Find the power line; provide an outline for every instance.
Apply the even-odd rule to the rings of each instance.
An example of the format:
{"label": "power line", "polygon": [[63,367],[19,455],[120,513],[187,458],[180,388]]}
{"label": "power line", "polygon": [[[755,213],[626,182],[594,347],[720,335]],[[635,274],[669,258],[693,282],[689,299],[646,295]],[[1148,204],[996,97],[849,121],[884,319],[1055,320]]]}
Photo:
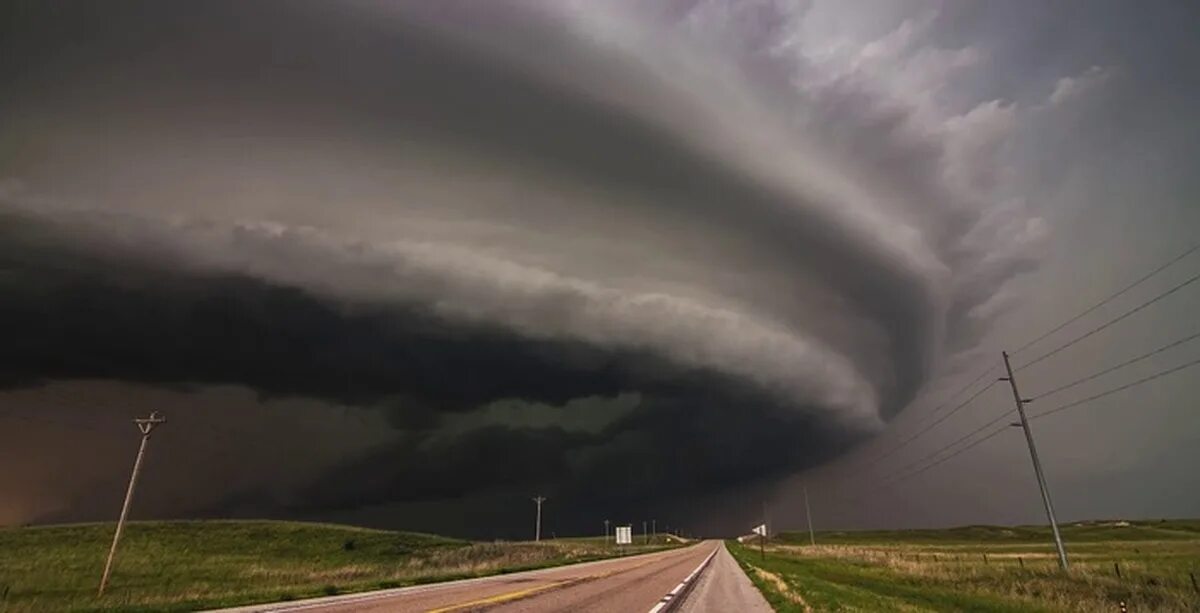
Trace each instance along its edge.
{"label": "power line", "polygon": [[872,463],[876,463],[901,449],[916,439],[932,429],[959,411],[967,406],[985,392],[995,385],[998,381],[993,381],[986,386],[978,390],[966,400],[955,407],[938,419],[930,423],[924,428],[906,439],[899,444],[888,451],[872,460]]}
{"label": "power line", "polygon": [[1200,273],[1185,281],[1123,313],[1055,348],[1035,358],[1014,370],[1018,372],[1044,360],[1110,327],[1199,280],[1200,280]]}
{"label": "power line", "polygon": [[[885,477],[884,482],[892,484],[912,478],[961,454],[1004,432],[1007,428],[1000,428],[934,461],[906,474],[911,469],[939,456],[945,452],[993,426],[1010,415],[1012,411],[1007,411],[990,421]],[[1017,348],[1013,353],[1021,352],[1124,294],[1200,249],[1199,242],[1179,255],[1162,264],[1133,282]],[[1116,324],[1199,280],[1198,274],[1067,342],[1023,364],[1018,371],[1044,360]],[[1041,394],[1036,398],[1044,398],[1123,368],[1200,337],[1198,332],[1083,378]],[[1200,363],[1196,360],[1075,402],[1069,403],[1030,417],[1036,419],[1157,379]],[[994,385],[993,381],[973,394],[946,414],[875,459],[871,463],[884,459],[926,433],[972,402]],[[925,417],[930,418],[993,370],[994,366],[985,370],[970,382],[958,390]]]}
{"label": "power line", "polygon": [[885,480],[891,480],[897,475],[901,474],[913,467],[934,457],[966,440],[1009,416],[1013,412],[1010,409],[994,419],[973,430],[950,443],[919,459],[884,477]]}
{"label": "power line", "polygon": [[1029,400],[1038,400],[1095,379],[1133,364],[1200,337],[1200,332],[1198,332],[1153,350],[1072,382],[1052,389],[1035,396]]}
{"label": "power line", "polygon": [[[910,479],[947,461],[975,447],[1007,430],[1007,427],[998,429],[935,461],[907,474],[903,473],[934,458],[1005,419],[1015,411],[1010,410],[999,415],[995,418],[949,443],[891,473],[883,478],[884,482],[889,485]],[[1104,392],[1039,413],[1029,416],[1029,420],[1037,419],[1084,404],[1109,395],[1117,393],[1200,364],[1200,358],[1178,366],[1111,389]],[[1193,337],[1188,337],[1176,342],[1181,343]]]}
{"label": "power line", "polygon": [[1148,382],[1200,364],[1200,358],[1186,363],[1164,371],[1159,372],[1127,384],[1122,385],[1088,397],[1053,408],[1031,416],[1030,419],[1037,419],[1069,409]]}
{"label": "power line", "polygon": [[[1000,428],[915,471],[898,477],[893,477],[914,466],[932,458],[993,425],[1009,416],[1014,411],[1008,411],[993,420],[945,446],[885,478],[889,480],[886,485],[892,485],[915,477],[1007,431],[1007,427]],[[1200,364],[1200,358],[1173,368],[1087,398],[1058,407],[1029,417],[1032,420],[1072,408],[1108,395],[1113,394]]]}
{"label": "power line", "polygon": [[[1159,372],[1135,381],[1080,400],[1065,404],[1030,416],[1029,420],[1033,420],[1075,407],[1095,400],[1157,379],[1200,364],[1200,358],[1169,369]],[[912,467],[930,459],[953,447],[1006,418],[1013,411],[1008,411],[1003,414],[948,444],[892,473],[884,479],[891,479],[896,475],[900,474]],[[993,436],[993,434],[969,445],[942,459],[911,474],[899,478],[892,481],[905,480],[938,464]]]}
{"label": "power line", "polygon": [[[1026,342],[1013,351],[1009,355],[1015,355],[1075,322],[1122,295],[1192,254],[1200,250],[1200,243],[1196,243],[1180,254],[1165,262],[1133,282],[1045,332]],[[932,411],[931,416],[967,389],[973,386],[997,366],[993,365],[983,371],[975,378],[953,394],[944,402]],[[1192,279],[1181,285],[1186,285],[1195,279]],[[1174,288],[1167,293],[1170,293],[1179,288]]]}
{"label": "power line", "polygon": [[1091,313],[1166,269],[1200,249],[1200,243],[1197,243],[1179,255],[1166,262],[1118,291],[1108,296],[1048,331],[1025,343],[1013,351],[1011,355],[1015,355]]}
{"label": "power line", "polygon": [[[1119,290],[1044,333],[1023,344],[1011,353],[1015,355],[1091,313],[1195,252],[1200,250],[1200,243],[1198,243]],[[1032,365],[1050,357],[1129,317],[1143,309],[1169,296],[1200,279],[1198,274],[1109,321],[1058,347],[1016,368],[1018,372]],[[992,366],[982,372],[973,380],[958,390],[926,416],[926,419],[935,415],[952,400],[966,390],[973,386],[996,367]],[[889,456],[945,419],[940,419],[932,425],[923,429],[899,445],[872,460],[872,464]],[[1063,387],[1064,390],[1084,381],[1080,381]],[[1041,395],[1045,396],[1062,390],[1058,389]],[[1132,363],[1150,356],[1145,356],[1128,363]],[[950,412],[960,410],[961,404]],[[977,391],[976,396],[987,388]]]}
{"label": "power line", "polygon": [[[1200,243],[1196,243],[1178,255],[1163,263],[1119,290],[1109,295],[1068,319],[1019,346],[1012,354],[1016,355],[1088,315],[1157,275],[1200,249]],[[1094,328],[1058,347],[1018,367],[1019,371],[1048,358],[1117,323],[1169,296],[1200,279],[1200,275],[1196,275],[1122,314]],[[925,434],[970,403],[997,382],[993,381],[973,394],[965,401],[956,406],[947,414],[936,420],[882,454],[869,461],[871,466],[890,456]],[[1041,398],[1057,393],[1115,371],[1189,341],[1200,335],[1193,335],[1080,380],[1055,388],[1036,397]],[[921,423],[935,416],[944,408],[994,370],[995,364],[983,371],[923,417]],[[1005,417],[998,418],[924,457],[904,467],[884,479],[890,479],[914,466],[926,461],[980,432]],[[998,431],[963,448],[936,462],[900,479],[906,479],[945,461],[995,435]],[[1031,417],[1031,419],[1047,415],[1048,412]]]}
{"label": "power line", "polygon": [[[956,398],[969,389],[990,373],[995,367],[994,365],[981,372],[973,379],[965,385],[961,387],[948,396],[943,401],[927,414],[922,416],[917,425],[922,424],[926,420],[934,416]],[[872,466],[897,451],[922,434],[932,428],[931,425],[899,445],[880,455],[867,460],[866,464]],[[962,405],[954,408],[951,412],[957,411]],[[968,403],[975,398],[973,397],[966,402]]]}
{"label": "power line", "polygon": [[[899,478],[891,482],[893,484],[912,478],[954,457],[969,450],[982,443],[1002,433],[1006,432],[1008,428],[1004,427],[997,430],[984,437],[979,439],[947,456],[917,471]],[[1007,417],[1007,412],[1004,417]]]}

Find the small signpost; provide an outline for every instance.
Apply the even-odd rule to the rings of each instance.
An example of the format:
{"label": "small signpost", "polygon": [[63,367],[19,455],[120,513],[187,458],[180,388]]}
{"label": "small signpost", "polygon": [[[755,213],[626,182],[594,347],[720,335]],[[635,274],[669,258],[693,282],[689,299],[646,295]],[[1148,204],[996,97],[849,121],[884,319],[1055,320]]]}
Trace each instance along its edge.
{"label": "small signpost", "polygon": [[628,545],[632,543],[632,526],[629,525],[625,526],[616,526],[616,544],[621,545]]}
{"label": "small signpost", "polygon": [[759,535],[760,549],[760,557],[765,560],[765,538],[767,534],[767,527],[765,523],[757,526],[753,529],[753,533]]}
{"label": "small signpost", "polygon": [[632,544],[632,525],[628,525],[624,526],[615,526],[615,537],[616,543],[619,547],[620,551],[624,554],[624,546]]}

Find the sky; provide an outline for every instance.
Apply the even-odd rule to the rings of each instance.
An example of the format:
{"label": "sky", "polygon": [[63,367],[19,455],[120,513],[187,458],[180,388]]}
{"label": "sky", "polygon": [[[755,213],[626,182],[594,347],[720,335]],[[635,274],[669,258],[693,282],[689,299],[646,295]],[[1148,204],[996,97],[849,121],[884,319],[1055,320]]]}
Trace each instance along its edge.
{"label": "sky", "polygon": [[1062,518],[1198,516],[1196,370],[1153,376],[1197,359],[1200,343],[1181,342],[1114,372],[1052,394],[1053,389],[1198,333],[1200,250],[1062,328],[1055,328],[1200,242],[1198,10],[1186,3],[1095,1],[999,3],[673,0],[659,3],[589,1],[415,2],[5,3],[0,21],[0,498],[0,526],[115,518],[139,435],[129,419],[159,410],[169,421],[153,435],[134,517],[274,517],[324,520],[488,538],[527,537],[535,496],[543,495],[550,534],[599,532],[602,521],[658,523],[698,533],[738,534],[767,515],[776,529],[801,527],[805,488],[820,528],[1040,522],[1044,517],[1021,433],[979,429],[1014,407],[1008,384],[997,381],[1002,349],[1012,353],[1032,415],[1133,382],[1134,386],[1032,421],[1055,501]]}

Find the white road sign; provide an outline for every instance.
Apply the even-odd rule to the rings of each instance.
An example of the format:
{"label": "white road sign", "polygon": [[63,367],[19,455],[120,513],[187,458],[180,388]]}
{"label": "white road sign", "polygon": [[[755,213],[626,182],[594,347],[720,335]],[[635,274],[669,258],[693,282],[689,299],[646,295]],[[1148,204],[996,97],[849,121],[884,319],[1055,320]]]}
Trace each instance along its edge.
{"label": "white road sign", "polygon": [[632,544],[632,526],[616,526],[616,543],[620,545]]}

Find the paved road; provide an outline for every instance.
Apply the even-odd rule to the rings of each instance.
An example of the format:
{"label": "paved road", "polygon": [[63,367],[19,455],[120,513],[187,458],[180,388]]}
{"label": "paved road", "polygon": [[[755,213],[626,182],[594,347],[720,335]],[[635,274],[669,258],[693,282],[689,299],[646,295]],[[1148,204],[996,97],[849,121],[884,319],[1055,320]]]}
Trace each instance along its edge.
{"label": "paved road", "polygon": [[698,578],[679,610],[683,613],[725,613],[729,612],[752,613],[773,613],[772,608],[742,570],[729,552],[722,544],[716,555]]}
{"label": "paved road", "polygon": [[[368,593],[240,608],[239,612],[277,612],[298,611],[332,613],[365,612],[430,611],[447,612],[485,609],[503,613],[519,612],[570,611],[574,612],[627,611],[638,613],[651,610],[713,554],[725,551],[720,541],[707,541],[696,545],[670,551],[507,575]],[[725,611],[746,609],[735,607]],[[742,573],[734,564],[733,570]]]}

